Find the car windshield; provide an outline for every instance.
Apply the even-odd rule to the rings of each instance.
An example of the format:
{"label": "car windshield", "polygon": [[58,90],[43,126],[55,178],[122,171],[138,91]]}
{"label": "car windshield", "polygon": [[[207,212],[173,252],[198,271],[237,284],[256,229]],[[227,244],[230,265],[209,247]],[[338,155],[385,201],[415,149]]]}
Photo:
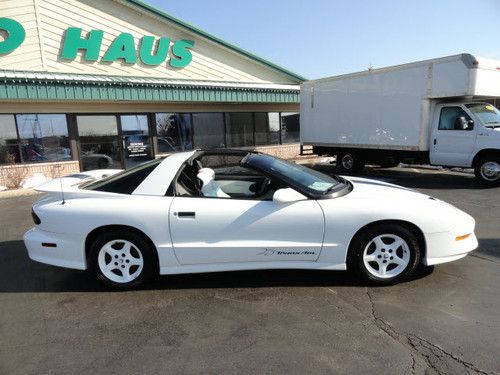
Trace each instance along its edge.
{"label": "car windshield", "polygon": [[344,187],[344,180],[336,176],[332,177],[312,169],[293,163],[267,155],[259,154],[249,154],[243,161],[244,164],[275,176],[293,185],[297,185],[302,190],[306,191],[314,195],[323,195],[333,191],[338,187]]}
{"label": "car windshield", "polygon": [[490,104],[486,103],[474,103],[470,104],[467,104],[466,107],[479,118],[482,123],[487,127],[493,128],[500,127],[500,112],[497,108]]}

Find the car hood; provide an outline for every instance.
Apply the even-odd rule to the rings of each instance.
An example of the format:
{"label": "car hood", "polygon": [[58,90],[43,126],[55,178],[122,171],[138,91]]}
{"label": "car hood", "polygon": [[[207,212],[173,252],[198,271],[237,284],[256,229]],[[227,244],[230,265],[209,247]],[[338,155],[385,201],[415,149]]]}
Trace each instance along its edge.
{"label": "car hood", "polygon": [[386,198],[392,200],[405,199],[429,199],[430,197],[417,191],[389,183],[377,180],[356,177],[346,176],[342,176],[353,184],[353,189],[350,193],[346,195],[346,198],[357,199],[384,199]]}

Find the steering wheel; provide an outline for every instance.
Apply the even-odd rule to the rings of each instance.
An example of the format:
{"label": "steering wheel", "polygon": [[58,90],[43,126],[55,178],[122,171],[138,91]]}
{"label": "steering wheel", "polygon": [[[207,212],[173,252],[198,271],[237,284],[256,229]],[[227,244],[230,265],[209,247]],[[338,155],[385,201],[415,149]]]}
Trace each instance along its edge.
{"label": "steering wheel", "polygon": [[271,180],[270,179],[266,177],[263,181],[259,189],[256,193],[256,196],[261,196],[268,192],[271,184]]}

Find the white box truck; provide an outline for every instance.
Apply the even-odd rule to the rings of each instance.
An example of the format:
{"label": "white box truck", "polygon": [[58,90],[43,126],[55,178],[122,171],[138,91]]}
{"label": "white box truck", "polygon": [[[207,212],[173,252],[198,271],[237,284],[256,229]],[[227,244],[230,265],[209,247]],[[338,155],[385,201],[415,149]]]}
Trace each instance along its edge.
{"label": "white box truck", "polygon": [[476,176],[480,181],[488,185],[500,185],[500,113],[492,104],[483,101],[500,97],[500,62],[476,57],[469,54],[462,54],[453,56],[304,82],[301,87],[300,122],[301,145],[312,145],[314,154],[337,156],[337,165],[345,171],[356,171],[362,169],[366,163],[388,167],[395,166],[401,162],[436,165],[440,166],[474,168]]}

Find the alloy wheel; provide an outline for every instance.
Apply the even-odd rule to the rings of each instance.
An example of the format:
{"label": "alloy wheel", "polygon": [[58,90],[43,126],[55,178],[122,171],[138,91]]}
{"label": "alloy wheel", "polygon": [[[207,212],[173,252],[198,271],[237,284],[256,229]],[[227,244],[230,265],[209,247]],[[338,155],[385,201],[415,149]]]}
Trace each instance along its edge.
{"label": "alloy wheel", "polygon": [[119,283],[128,283],[138,278],[144,267],[144,259],[140,249],[128,240],[118,239],[106,243],[100,250],[98,256],[98,266],[103,275],[110,280]]}
{"label": "alloy wheel", "polygon": [[407,268],[410,261],[410,250],[407,242],[399,236],[394,234],[383,234],[375,237],[367,244],[363,252],[363,262],[366,269],[370,274],[379,278],[388,279],[393,278],[401,274]]}

